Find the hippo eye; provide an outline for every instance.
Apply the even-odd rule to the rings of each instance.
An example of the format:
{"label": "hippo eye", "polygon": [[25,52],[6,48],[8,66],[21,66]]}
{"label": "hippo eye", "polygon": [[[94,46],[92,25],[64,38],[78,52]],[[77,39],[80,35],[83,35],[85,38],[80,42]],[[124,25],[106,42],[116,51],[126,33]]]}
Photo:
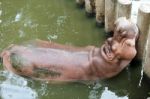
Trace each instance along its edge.
{"label": "hippo eye", "polygon": [[132,42],[134,41],[131,41],[127,40],[126,43],[126,45],[130,47],[136,45]]}
{"label": "hippo eye", "polygon": [[130,47],[132,45],[128,42],[125,44]]}
{"label": "hippo eye", "polygon": [[122,32],[121,28],[118,32],[121,33]]}

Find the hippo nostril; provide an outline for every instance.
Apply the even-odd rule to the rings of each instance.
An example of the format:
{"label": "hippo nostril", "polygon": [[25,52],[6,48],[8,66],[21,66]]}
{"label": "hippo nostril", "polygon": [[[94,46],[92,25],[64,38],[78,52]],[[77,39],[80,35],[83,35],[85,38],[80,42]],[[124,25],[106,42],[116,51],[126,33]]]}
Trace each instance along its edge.
{"label": "hippo nostril", "polygon": [[117,47],[116,46],[112,46],[112,51],[116,51],[117,49]]}
{"label": "hippo nostril", "polygon": [[110,45],[112,42],[112,38],[108,38],[107,40]]}

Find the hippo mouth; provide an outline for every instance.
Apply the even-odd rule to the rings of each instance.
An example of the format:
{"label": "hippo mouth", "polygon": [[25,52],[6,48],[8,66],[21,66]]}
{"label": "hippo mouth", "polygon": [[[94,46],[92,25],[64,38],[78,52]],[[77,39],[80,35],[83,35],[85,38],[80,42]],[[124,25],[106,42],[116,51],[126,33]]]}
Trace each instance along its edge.
{"label": "hippo mouth", "polygon": [[101,51],[102,55],[106,61],[107,60],[112,61],[113,60],[115,55],[114,54],[112,51],[112,49],[110,45],[106,43],[103,45],[102,46]]}

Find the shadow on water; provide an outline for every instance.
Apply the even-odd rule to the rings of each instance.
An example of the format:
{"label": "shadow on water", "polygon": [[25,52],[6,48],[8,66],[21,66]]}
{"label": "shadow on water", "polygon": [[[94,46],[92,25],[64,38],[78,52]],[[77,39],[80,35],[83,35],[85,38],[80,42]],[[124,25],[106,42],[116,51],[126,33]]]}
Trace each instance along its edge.
{"label": "shadow on water", "polygon": [[[51,40],[59,43],[71,45],[81,46],[92,45],[99,46],[103,43],[105,34],[103,28],[99,28],[95,26],[95,18],[86,18],[84,9],[78,8],[75,3],[75,0],[12,0],[14,1],[6,0],[2,0],[0,3],[0,50],[4,49],[4,48],[13,43],[22,43],[26,41],[36,39]],[[140,87],[139,85],[140,75],[141,69],[139,64],[132,64],[117,76],[111,79],[98,81],[94,82],[85,82],[84,84],[80,83],[69,83],[49,84],[46,82],[41,82],[28,79],[4,71],[2,65],[0,65],[1,70],[0,73],[0,98],[5,99],[145,99],[148,95],[150,89],[147,82],[143,79]]]}

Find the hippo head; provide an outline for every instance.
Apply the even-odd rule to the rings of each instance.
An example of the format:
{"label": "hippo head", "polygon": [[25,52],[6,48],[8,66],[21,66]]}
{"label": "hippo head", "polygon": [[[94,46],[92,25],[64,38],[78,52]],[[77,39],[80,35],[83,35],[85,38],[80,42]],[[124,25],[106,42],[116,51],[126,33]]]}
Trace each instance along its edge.
{"label": "hippo head", "polygon": [[135,47],[137,38],[138,38],[139,33],[138,26],[137,28],[136,24],[132,23],[131,21],[126,19],[125,17],[120,17],[122,18],[117,19],[115,23],[115,25],[114,34],[112,38],[108,38],[103,46],[101,51],[103,56],[105,59],[110,61],[117,60],[122,60],[120,59],[128,60],[132,60],[135,56],[137,52]]}
{"label": "hippo head", "polygon": [[115,24],[114,33],[113,38],[120,41],[122,38],[134,39],[137,40],[139,33],[139,31],[137,25],[130,20],[128,19],[125,18],[127,17],[121,17],[117,19],[114,24]]}

